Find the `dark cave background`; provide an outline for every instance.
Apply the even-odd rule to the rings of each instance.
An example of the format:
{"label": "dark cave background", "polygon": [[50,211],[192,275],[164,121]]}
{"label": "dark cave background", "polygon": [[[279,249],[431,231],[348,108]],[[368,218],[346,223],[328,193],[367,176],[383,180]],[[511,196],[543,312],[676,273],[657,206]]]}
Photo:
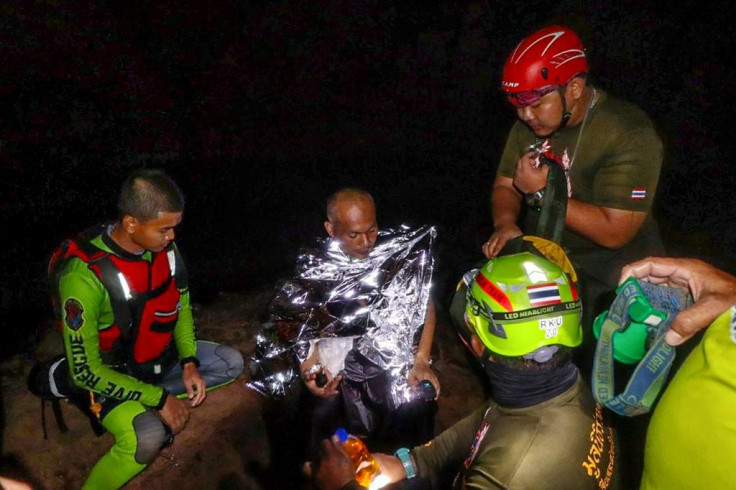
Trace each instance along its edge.
{"label": "dark cave background", "polygon": [[211,1],[172,5],[168,2],[42,1],[0,2],[0,209],[5,248],[0,266],[0,356],[27,352],[51,318],[44,272],[50,252],[63,239],[113,216],[118,185],[133,168],[163,167],[179,182],[189,201],[177,239],[189,266],[194,302],[206,303],[224,291],[258,289],[289,273],[298,247],[323,234],[323,200],[332,190],[345,185],[363,186],[376,196],[381,226],[432,223],[438,227],[436,293],[442,302],[461,273],[481,258],[480,247],[491,231],[488,203],[497,161],[514,115],[499,92],[500,71],[506,55],[525,34],[555,21],[576,28],[586,42],[595,84],[642,106],[658,127],[667,150],[654,210],[672,255],[698,256],[734,273],[734,173],[731,127],[734,95],[733,18],[718,2],[688,2],[676,8],[655,1],[463,2],[380,1],[280,2]]}

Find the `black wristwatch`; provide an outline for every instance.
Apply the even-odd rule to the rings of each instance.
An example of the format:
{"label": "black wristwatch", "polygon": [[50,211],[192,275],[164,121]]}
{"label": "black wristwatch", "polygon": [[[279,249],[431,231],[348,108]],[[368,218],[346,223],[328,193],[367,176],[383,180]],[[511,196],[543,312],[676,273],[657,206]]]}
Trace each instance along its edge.
{"label": "black wristwatch", "polygon": [[535,209],[540,209],[544,198],[545,192],[545,187],[539,190],[531,193],[524,194],[524,199],[526,204],[531,207]]}

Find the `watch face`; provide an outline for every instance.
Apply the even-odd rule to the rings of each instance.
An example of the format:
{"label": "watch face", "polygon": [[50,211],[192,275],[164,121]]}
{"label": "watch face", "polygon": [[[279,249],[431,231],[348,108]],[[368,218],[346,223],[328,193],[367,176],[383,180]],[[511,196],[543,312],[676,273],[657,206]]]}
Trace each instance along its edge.
{"label": "watch face", "polygon": [[533,193],[525,194],[524,198],[527,205],[531,207],[540,208],[544,195],[544,189],[537,191]]}

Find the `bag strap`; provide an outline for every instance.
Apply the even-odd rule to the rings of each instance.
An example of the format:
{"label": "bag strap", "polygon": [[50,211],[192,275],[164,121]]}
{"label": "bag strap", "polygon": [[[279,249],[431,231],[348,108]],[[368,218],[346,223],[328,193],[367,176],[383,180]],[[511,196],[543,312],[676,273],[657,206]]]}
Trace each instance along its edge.
{"label": "bag strap", "polygon": [[547,181],[544,197],[537,221],[535,230],[531,235],[541,237],[556,243],[561,244],[565,223],[568,200],[566,175],[563,166],[541,152],[539,156],[540,162],[548,166]]}
{"label": "bag strap", "polygon": [[172,275],[176,281],[177,288],[182,292],[188,289],[189,284],[188,279],[188,272],[186,268],[185,263],[178,248],[173,241],[171,242],[166,250],[167,250],[168,258],[170,265],[173,261],[172,271]]}
{"label": "bag strap", "polygon": [[[132,307],[133,296],[124,277],[107,252],[104,256],[89,264],[89,268],[94,272],[107,291],[110,298],[111,305],[116,324],[121,331],[121,335],[124,341],[130,340],[133,320]],[[99,270],[95,271],[94,266]]]}

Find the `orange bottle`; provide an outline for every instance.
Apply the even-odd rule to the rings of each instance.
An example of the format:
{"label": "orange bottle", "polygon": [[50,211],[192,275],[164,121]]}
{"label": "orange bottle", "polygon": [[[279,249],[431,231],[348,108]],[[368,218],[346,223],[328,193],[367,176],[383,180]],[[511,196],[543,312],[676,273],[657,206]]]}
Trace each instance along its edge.
{"label": "orange bottle", "polygon": [[363,441],[356,437],[347,433],[344,428],[339,428],[335,433],[338,437],[353,463],[356,469],[356,479],[361,486],[369,487],[372,480],[380,473],[380,469],[377,463],[363,442]]}

